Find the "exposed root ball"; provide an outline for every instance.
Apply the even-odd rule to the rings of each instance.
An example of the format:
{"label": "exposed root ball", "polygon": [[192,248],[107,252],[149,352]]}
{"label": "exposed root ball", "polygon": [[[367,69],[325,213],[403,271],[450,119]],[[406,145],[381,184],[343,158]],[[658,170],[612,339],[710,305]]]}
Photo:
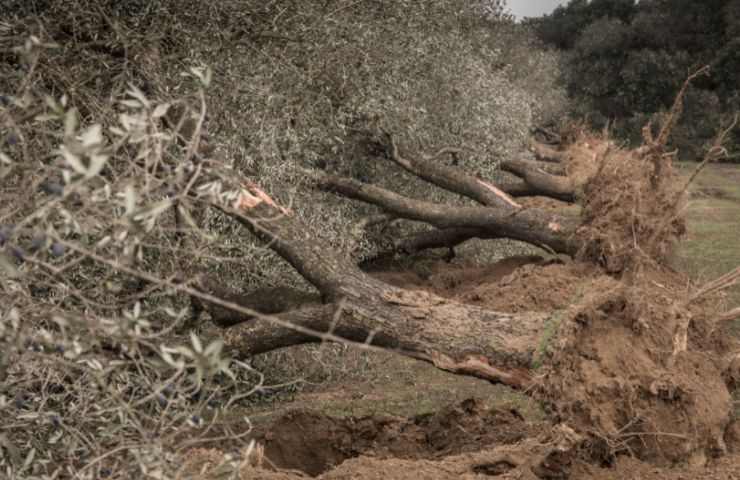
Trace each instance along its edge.
{"label": "exposed root ball", "polygon": [[[731,407],[730,393],[723,379],[719,360],[722,356],[703,333],[708,318],[702,311],[686,312],[673,308],[681,285],[674,274],[652,272],[641,277],[639,286],[629,287],[608,277],[601,277],[581,302],[571,308],[568,320],[562,323],[559,335],[561,342],[557,347],[543,384],[543,390],[560,418],[567,418],[579,431],[590,433],[593,453],[600,461],[611,462],[617,454],[626,453],[657,464],[690,463],[703,465],[707,459],[725,452],[724,433],[730,419]],[[692,315],[691,330],[692,348],[677,355],[672,351],[675,331],[686,321],[685,315]]]}
{"label": "exposed root ball", "polygon": [[608,138],[580,132],[562,154],[568,175],[580,190],[579,195],[582,207],[582,222],[577,234],[585,240],[580,253],[581,258],[588,261],[595,261],[604,266],[609,273],[620,273],[645,262],[662,264],[667,258],[674,244],[686,231],[685,223],[680,213],[685,201],[685,195],[671,164],[671,156],[660,149],[643,148],[628,150],[616,147]]}

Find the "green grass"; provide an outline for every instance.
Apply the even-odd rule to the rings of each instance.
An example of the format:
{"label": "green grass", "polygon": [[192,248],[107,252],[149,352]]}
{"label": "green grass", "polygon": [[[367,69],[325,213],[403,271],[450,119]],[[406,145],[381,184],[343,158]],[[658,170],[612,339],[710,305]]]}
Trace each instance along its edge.
{"label": "green grass", "polygon": [[532,365],[532,370],[537,371],[542,367],[544,358],[549,354],[552,340],[554,339],[566,310],[556,310],[547,320],[540,336],[540,342],[535,352],[534,359]]}
{"label": "green grass", "polygon": [[[691,195],[687,210],[688,234],[678,249],[676,261],[677,267],[687,272],[699,283],[715,278],[740,266],[740,165],[710,165],[698,177],[690,189]],[[729,290],[729,301],[734,305],[740,305],[740,285]],[[683,164],[679,166],[681,172],[688,176],[696,165],[692,164]]]}

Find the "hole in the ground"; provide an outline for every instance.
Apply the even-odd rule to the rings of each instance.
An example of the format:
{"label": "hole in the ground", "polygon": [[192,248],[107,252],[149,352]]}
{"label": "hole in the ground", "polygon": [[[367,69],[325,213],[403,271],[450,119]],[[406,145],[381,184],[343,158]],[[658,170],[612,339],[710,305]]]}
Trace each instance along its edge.
{"label": "hole in the ground", "polygon": [[[492,448],[498,445],[513,444],[536,433],[540,427],[524,421],[520,413],[512,410],[487,409],[480,402],[470,399],[435,413],[415,417],[410,419],[385,416],[374,416],[358,418],[338,418],[311,411],[292,411],[280,417],[259,433],[256,438],[264,447],[265,456],[275,468],[301,471],[312,476],[317,476],[334,468],[346,460],[363,455],[388,458],[413,459],[439,459],[452,455]],[[491,464],[491,471],[507,468],[504,464]]]}

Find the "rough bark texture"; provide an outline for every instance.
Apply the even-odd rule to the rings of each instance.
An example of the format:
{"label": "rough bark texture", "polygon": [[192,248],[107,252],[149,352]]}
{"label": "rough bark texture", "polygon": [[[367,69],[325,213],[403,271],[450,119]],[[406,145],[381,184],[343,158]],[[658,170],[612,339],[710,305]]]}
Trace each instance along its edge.
{"label": "rough bark texture", "polygon": [[339,304],[307,307],[280,315],[281,319],[314,331],[319,335],[307,335],[288,328],[276,327],[268,318],[242,324],[226,332],[227,343],[238,356],[248,356],[288,346],[319,341],[323,332],[354,342],[380,347],[433,364],[442,370],[474,376],[520,388],[528,387],[531,379],[529,372],[541,332],[548,318],[542,314],[508,315],[453,302],[419,291],[406,291],[378,283],[377,285],[356,290]]}
{"label": "rough bark texture", "polygon": [[548,172],[543,169],[522,160],[508,160],[501,163],[502,170],[512,173],[522,178],[527,185],[538,195],[546,196],[569,202],[575,201],[575,184],[568,176],[556,175]]}
{"label": "rough bark texture", "polygon": [[[242,191],[240,199],[230,208],[218,207],[250,230],[291,265],[320,292],[320,298],[294,292],[255,292],[247,295],[226,291],[213,281],[202,281],[201,288],[218,297],[241,304],[254,311],[256,315],[241,315],[215,305],[205,305],[216,324],[229,328],[226,337],[234,354],[248,356],[288,346],[331,339],[340,339],[388,349],[431,363],[444,370],[475,376],[525,389],[531,382],[530,370],[541,335],[548,320],[547,315],[532,313],[510,315],[459,303],[422,291],[396,288],[369,276],[341,255],[334,254],[316,241],[311,229],[288,211],[279,207],[257,187],[251,186]],[[396,251],[410,253],[428,248],[453,247],[471,238],[510,238],[533,244],[558,253],[573,254],[580,248],[576,235],[577,219],[549,211],[521,207],[506,191],[519,195],[546,195],[560,199],[573,199],[572,182],[566,177],[546,172],[534,162],[512,161],[503,163],[503,168],[522,178],[522,183],[499,186],[437,161],[446,149],[432,157],[404,158],[389,134],[390,160],[427,182],[475,201],[480,206],[449,206],[408,198],[375,185],[365,184],[353,179],[327,175],[315,178],[320,189],[379,206],[385,217],[425,222],[435,229],[396,242]],[[258,314],[278,315],[282,327]],[[288,325],[301,327],[300,332]]]}
{"label": "rough bark texture", "polygon": [[402,218],[428,223],[440,229],[461,228],[476,229],[490,236],[510,238],[541,246],[559,253],[574,254],[579,247],[573,238],[577,224],[577,219],[537,209],[527,209],[517,205],[507,207],[478,207],[441,205],[409,198],[373,185],[365,184],[352,179],[331,176],[327,176],[320,181],[321,188],[343,196],[380,206],[386,211]]}
{"label": "rough bark texture", "polygon": [[[254,320],[227,331],[227,343],[238,356],[248,356],[283,347],[322,340],[327,333],[347,340],[385,348],[431,363],[444,370],[475,376],[519,388],[527,388],[531,379],[529,371],[540,334],[548,316],[539,314],[512,315],[493,312],[473,306],[460,304],[423,291],[410,291],[393,287],[371,277],[341,257],[333,256],[308,236],[309,230],[294,217],[280,214],[276,209],[263,202],[249,210],[249,217],[239,212],[228,211],[247,227],[263,238],[319,289],[329,304],[308,306],[283,313],[278,317],[291,323],[315,331],[317,335],[308,335],[286,327],[278,327],[267,319]],[[233,325],[251,319],[234,313],[230,318],[224,311],[216,310],[220,325]],[[238,300],[238,295],[221,291],[214,293]]]}
{"label": "rough bark texture", "polygon": [[476,228],[462,228],[435,229],[427,231],[408,237],[394,241],[394,247],[397,252],[412,254],[428,249],[443,248],[452,248],[470,239],[476,238],[485,239],[490,239],[503,238],[501,235],[495,234],[484,229]]}

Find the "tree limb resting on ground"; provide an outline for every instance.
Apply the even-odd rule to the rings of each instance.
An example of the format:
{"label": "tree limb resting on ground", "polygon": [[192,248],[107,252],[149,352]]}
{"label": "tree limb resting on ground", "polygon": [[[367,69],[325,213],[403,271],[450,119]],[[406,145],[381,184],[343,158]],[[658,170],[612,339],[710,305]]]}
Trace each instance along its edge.
{"label": "tree limb resting on ground", "polygon": [[[395,351],[404,355],[429,362],[444,370],[474,376],[524,389],[532,383],[530,372],[546,321],[546,315],[531,313],[509,315],[459,303],[422,291],[410,291],[391,286],[371,277],[345,257],[328,249],[317,240],[318,236],[287,209],[279,207],[267,194],[254,185],[245,183],[236,202],[229,206],[213,205],[244,226],[287,262],[320,292],[320,297],[303,296],[294,304],[258,305],[269,292],[246,294],[226,291],[215,282],[204,281],[200,285],[205,291],[241,304],[280,320],[277,324],[262,316],[243,315],[205,304],[217,324],[228,328],[226,338],[231,350],[239,356],[249,356],[288,346],[319,341],[327,335]],[[573,197],[569,178],[548,173],[522,161],[504,162],[504,169],[522,178],[522,183],[502,187],[451,167],[434,162],[440,155],[424,159],[403,157],[390,135],[390,160],[413,174],[435,185],[477,202],[479,206],[449,206],[410,198],[377,186],[338,176],[313,174],[317,188],[378,206],[387,217],[428,223],[433,229],[395,242],[396,251],[414,252],[427,248],[452,247],[471,238],[511,238],[539,246],[558,253],[573,254],[579,249],[576,233],[577,219],[538,209],[523,208],[506,193],[507,188],[519,194],[530,192],[558,198]],[[291,295],[281,292],[278,296],[286,298]],[[302,327],[299,332],[287,325]]]}
{"label": "tree limb resting on ground", "polygon": [[[385,348],[407,356],[429,362],[444,370],[474,376],[524,389],[531,383],[530,369],[547,316],[540,314],[509,315],[451,301],[426,292],[406,290],[390,286],[366,274],[342,256],[333,254],[317,242],[308,228],[294,216],[264,202],[241,202],[239,209],[218,207],[265,241],[269,247],[288,261],[321,292],[326,305],[312,304],[276,315],[283,321],[318,332],[330,333],[353,342],[365,342],[369,345]],[[278,326],[266,319],[253,319],[236,313],[229,319],[221,311],[218,323],[235,326],[226,331],[227,344],[238,356],[248,356],[287,346],[318,341],[320,337],[301,333],[284,326]],[[244,195],[257,198],[245,189]]]}

